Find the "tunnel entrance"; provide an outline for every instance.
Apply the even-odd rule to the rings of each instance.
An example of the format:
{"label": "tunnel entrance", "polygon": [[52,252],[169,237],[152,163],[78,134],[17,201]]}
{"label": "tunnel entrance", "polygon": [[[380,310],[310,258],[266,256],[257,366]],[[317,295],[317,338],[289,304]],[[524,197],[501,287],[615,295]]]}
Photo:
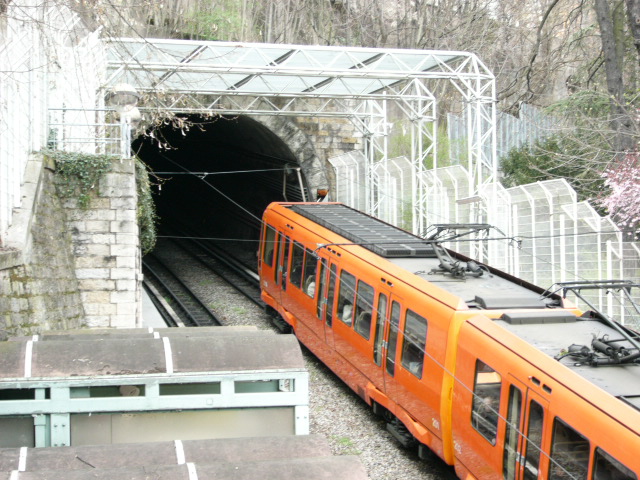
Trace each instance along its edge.
{"label": "tunnel entrance", "polygon": [[178,121],[170,122],[153,131],[153,136],[141,136],[133,142],[133,150],[152,171],[152,188],[159,218],[159,235],[165,235],[180,232],[199,237],[226,240],[254,253],[259,235],[261,214],[271,201],[301,201],[308,197],[308,186],[295,155],[285,142],[269,129],[257,121],[246,116],[219,116],[208,118],[201,115],[177,115]]}

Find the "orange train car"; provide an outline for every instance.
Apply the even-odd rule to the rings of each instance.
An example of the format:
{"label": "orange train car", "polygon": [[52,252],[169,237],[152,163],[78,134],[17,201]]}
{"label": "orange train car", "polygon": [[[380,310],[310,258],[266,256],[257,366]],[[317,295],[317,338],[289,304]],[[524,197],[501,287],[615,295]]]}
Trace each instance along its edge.
{"label": "orange train car", "polygon": [[277,323],[294,330],[296,337],[387,421],[388,430],[406,447],[416,446],[422,458],[433,452],[455,468],[458,477],[466,479],[637,479],[640,468],[640,352],[638,335],[595,312],[582,313],[563,298],[486,265],[481,264],[339,203],[271,203],[264,213],[260,249],[258,253],[262,297]]}

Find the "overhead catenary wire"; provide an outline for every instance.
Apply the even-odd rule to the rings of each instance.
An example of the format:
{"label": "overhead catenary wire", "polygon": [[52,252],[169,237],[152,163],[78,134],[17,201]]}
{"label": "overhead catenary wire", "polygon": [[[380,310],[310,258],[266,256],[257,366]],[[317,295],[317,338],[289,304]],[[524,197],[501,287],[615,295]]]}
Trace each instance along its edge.
{"label": "overhead catenary wire", "polygon": [[[558,262],[552,262],[542,256],[537,254],[526,246],[525,240],[537,240],[561,238],[574,238],[599,234],[617,234],[621,231],[610,230],[612,231],[584,232],[575,232],[562,234],[536,235],[525,235],[477,238],[453,238],[449,239],[445,237],[438,240],[438,243],[457,244],[493,241],[507,241],[510,248],[514,248],[514,246],[539,262],[546,264],[576,278],[587,280],[584,276],[566,268]],[[237,202],[206,181],[207,175],[216,175],[249,173],[250,171],[235,170],[230,172],[199,172],[191,171],[167,156],[159,154],[164,158],[182,170],[174,172],[161,172],[167,174],[192,175],[202,181],[210,188],[218,193],[230,202],[245,212],[263,227],[262,219],[250,212]],[[216,241],[242,242],[244,243],[259,242],[259,239],[217,238]],[[250,170],[255,172],[266,171],[286,171],[286,168]],[[416,244],[424,244],[432,242],[430,240],[416,240]],[[350,243],[336,244],[340,246],[357,245]],[[211,238],[201,237],[201,239],[214,240]],[[386,242],[378,242],[382,244]]]}
{"label": "overhead catenary wire", "polygon": [[153,174],[156,175],[193,175],[202,178],[211,175],[219,175],[236,174],[251,173],[274,172],[281,172],[285,171],[287,172],[291,171],[291,168],[274,168],[272,169],[256,169],[246,170],[224,171],[211,172],[197,171],[154,171]]}
{"label": "overhead catenary wire", "polygon": [[[191,171],[183,167],[176,162],[165,155],[159,154],[159,155],[183,169],[180,171],[154,171],[153,175],[192,175],[203,179],[211,175],[221,175],[250,173],[273,172],[287,172],[291,170],[290,166],[281,168],[240,170],[211,172],[199,171]],[[505,239],[515,240],[518,244],[520,239],[534,240],[538,240],[562,238],[572,238],[599,234],[603,235],[610,234],[636,234],[635,230],[627,228],[628,229],[605,230],[601,230],[590,232],[577,232],[542,235],[524,235],[520,234],[515,236],[502,238]],[[468,242],[491,240],[499,240],[493,239],[476,238]],[[442,240],[450,243],[453,240]],[[360,183],[355,182],[357,186]],[[444,216],[439,217],[446,219]],[[397,199],[397,197],[391,197]]]}

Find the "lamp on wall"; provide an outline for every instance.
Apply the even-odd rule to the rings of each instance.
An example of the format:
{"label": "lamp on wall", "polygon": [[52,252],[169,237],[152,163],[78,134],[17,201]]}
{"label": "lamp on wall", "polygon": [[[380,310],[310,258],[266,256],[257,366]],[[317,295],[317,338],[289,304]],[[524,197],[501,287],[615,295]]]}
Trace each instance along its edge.
{"label": "lamp on wall", "polygon": [[136,89],[132,86],[124,83],[120,83],[111,88],[105,95],[105,102],[107,106],[112,107],[117,111],[119,115],[121,134],[121,154],[122,158],[127,158],[130,156],[131,134],[131,128],[135,127],[141,120],[141,114],[137,107],[140,96]]}

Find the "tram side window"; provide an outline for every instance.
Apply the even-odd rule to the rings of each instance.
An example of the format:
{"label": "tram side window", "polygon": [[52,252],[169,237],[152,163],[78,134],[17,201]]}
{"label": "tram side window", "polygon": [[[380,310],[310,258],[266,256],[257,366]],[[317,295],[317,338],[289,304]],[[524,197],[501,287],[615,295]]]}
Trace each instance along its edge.
{"label": "tram side window", "polygon": [[553,437],[551,449],[551,463],[550,479],[586,479],[588,470],[590,450],[589,441],[562,420],[557,417],[554,420]]}
{"label": "tram side window", "polygon": [[343,269],[340,274],[340,284],[338,298],[338,304],[337,315],[341,321],[350,326],[353,324],[354,310],[354,303],[356,280],[354,276]]}
{"label": "tram side window", "polygon": [[293,250],[291,262],[291,271],[289,279],[289,284],[294,285],[299,288],[301,288],[303,273],[304,248],[299,242],[294,242],[293,246]]}
{"label": "tram side window", "polygon": [[479,433],[493,444],[495,444],[497,432],[499,407],[501,390],[501,377],[499,373],[480,360],[476,360],[475,379],[472,408],[472,425]]}
{"label": "tram side window", "polygon": [[265,229],[264,243],[263,248],[263,262],[270,267],[273,266],[273,262],[275,245],[275,240],[276,232],[274,228],[268,225],[267,225]]}
{"label": "tram side window", "polygon": [[370,338],[373,305],[374,299],[374,288],[362,281],[358,281],[356,299],[356,307],[354,328],[356,332],[366,339]]}
{"label": "tram side window", "polygon": [[596,448],[595,452],[594,471],[593,480],[637,480],[637,475],[632,471],[607,453],[599,448]]}
{"label": "tram side window", "polygon": [[426,344],[427,330],[427,320],[413,311],[407,309],[404,330],[404,338],[401,361],[403,367],[418,378],[422,378],[422,374]]}
{"label": "tram side window", "polygon": [[288,260],[290,257],[292,248],[292,244],[290,240],[286,235],[280,234],[280,238],[279,242],[280,248],[279,255],[281,258],[276,258],[276,265],[280,265],[279,261],[282,263],[281,268],[282,290],[287,290]]}
{"label": "tram side window", "polygon": [[303,272],[304,272],[303,278],[304,278],[303,286],[303,290],[309,297],[314,298],[316,289],[316,276],[318,260],[311,250],[306,249],[305,252]]}
{"label": "tram side window", "polygon": [[516,387],[511,385],[509,391],[507,422],[504,445],[503,462],[503,476],[504,480],[515,480],[517,471],[518,449],[518,442],[519,438],[518,431],[520,425],[522,405],[522,392]]}

